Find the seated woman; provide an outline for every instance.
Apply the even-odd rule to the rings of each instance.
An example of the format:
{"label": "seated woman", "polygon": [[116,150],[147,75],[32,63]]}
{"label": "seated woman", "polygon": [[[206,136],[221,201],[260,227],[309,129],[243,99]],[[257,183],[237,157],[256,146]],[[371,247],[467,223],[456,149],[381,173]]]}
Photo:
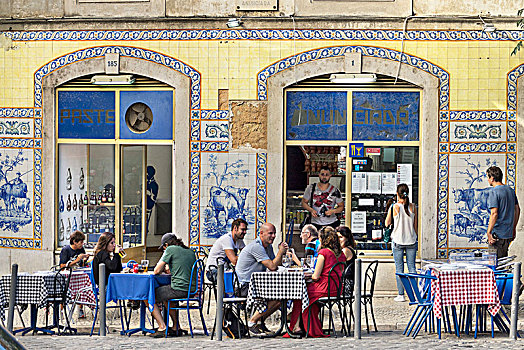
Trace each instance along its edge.
{"label": "seated woman", "polygon": [[349,282],[344,285],[345,291],[345,295],[351,295],[353,291],[355,271],[354,273],[354,266],[357,255],[356,248],[356,243],[352,234],[351,230],[346,226],[339,226],[336,230],[339,238],[342,249],[342,251],[346,257],[346,265],[349,266],[349,274],[348,278],[345,282]]}
{"label": "seated woman", "polygon": [[[163,303],[167,309],[167,301],[173,299],[186,298],[188,294],[188,290],[191,277],[191,271],[196,260],[195,253],[184,244],[182,240],[172,233],[166,233],[161,240],[162,245],[158,248],[164,250],[163,255],[155,267],[154,274],[159,274],[166,272],[171,274],[171,284],[158,287],[155,291],[155,299],[156,303]],[[152,315],[157,322],[159,326],[155,333],[152,334],[153,337],[165,337],[166,324],[160,312],[158,305],[155,304]],[[174,336],[178,336],[182,334],[187,334],[187,332],[179,328],[177,311],[171,309],[169,313],[176,329],[169,328],[168,335]],[[196,288],[196,276],[193,280],[192,290]]]}
{"label": "seated woman", "polygon": [[117,247],[115,243],[115,237],[111,232],[106,232],[101,234],[97,243],[94,254],[95,254],[92,264],[93,264],[93,272],[95,281],[98,286],[99,284],[99,265],[104,262],[106,269],[106,287],[110,273],[117,273],[122,271],[122,264],[120,256],[118,253],[120,252],[120,247]]}
{"label": "seated woman", "polygon": [[[337,262],[346,262],[346,257],[342,252],[340,241],[334,229],[329,226],[321,228],[319,237],[321,245],[314,272],[311,278],[313,282],[307,286],[310,304],[308,308],[302,312],[301,300],[294,300],[293,305],[293,309],[291,317],[290,328],[293,329],[298,325],[299,316],[301,316],[303,326],[307,328],[308,320],[309,308],[311,308],[311,315],[309,337],[324,337],[322,330],[322,326],[319,319],[319,313],[320,309],[318,303],[314,303],[320,298],[328,295],[328,276],[331,269]],[[332,283],[330,287],[330,294],[335,296],[338,286]],[[338,273],[342,273],[343,265]]]}

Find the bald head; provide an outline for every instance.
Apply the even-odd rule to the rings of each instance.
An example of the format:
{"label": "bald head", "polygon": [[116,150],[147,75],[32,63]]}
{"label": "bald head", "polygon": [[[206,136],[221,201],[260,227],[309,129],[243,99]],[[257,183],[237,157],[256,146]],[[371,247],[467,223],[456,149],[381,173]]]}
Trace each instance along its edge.
{"label": "bald head", "polygon": [[276,236],[276,229],[274,225],[266,222],[260,228],[260,232],[259,236],[262,243],[264,247],[267,247],[272,244]]}

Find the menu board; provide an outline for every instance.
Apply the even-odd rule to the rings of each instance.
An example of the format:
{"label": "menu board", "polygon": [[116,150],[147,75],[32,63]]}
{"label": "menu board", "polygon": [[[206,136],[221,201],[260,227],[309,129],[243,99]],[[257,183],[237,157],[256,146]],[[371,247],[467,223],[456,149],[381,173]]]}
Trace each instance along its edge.
{"label": "menu board", "polygon": [[364,211],[354,211],[352,212],[351,213],[351,229],[353,233],[366,233],[366,212]]}
{"label": "menu board", "polygon": [[[368,194],[395,194],[398,181],[399,172],[395,173],[387,172],[356,172],[352,174],[352,181],[351,185],[352,193],[357,194],[357,193]],[[405,176],[411,175],[410,171],[408,175],[407,169],[401,168],[401,172],[404,180]],[[411,179],[408,185],[411,185]]]}

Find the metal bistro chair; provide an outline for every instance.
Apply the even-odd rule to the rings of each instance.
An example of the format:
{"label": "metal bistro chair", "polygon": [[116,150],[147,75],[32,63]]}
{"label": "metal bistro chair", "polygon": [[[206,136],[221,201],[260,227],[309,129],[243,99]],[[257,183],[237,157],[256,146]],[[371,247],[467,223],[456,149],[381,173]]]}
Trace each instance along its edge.
{"label": "metal bistro chair", "polygon": [[[435,276],[419,274],[401,273],[395,273],[399,277],[403,285],[411,305],[417,305],[417,306],[410,319],[403,334],[409,337],[413,330],[413,339],[417,336],[421,328],[429,318],[430,322],[432,319],[434,302],[431,293],[431,280],[436,280]],[[437,331],[440,340],[441,334],[440,319],[437,319]],[[420,286],[419,281],[423,280],[422,289]]]}
{"label": "metal bistro chair", "polygon": [[[343,316],[342,318],[343,326],[345,325],[346,332],[346,336],[350,336],[351,325],[351,321],[354,317],[352,306],[354,299],[354,267],[355,263],[354,261],[346,266],[343,276],[342,292],[341,296],[343,303]],[[349,315],[348,317],[347,309],[349,306]]]}
{"label": "metal bistro chair", "polygon": [[[336,304],[342,319],[342,330],[345,334],[344,314],[342,308],[344,301],[342,297],[342,289],[343,281],[342,277],[345,266],[345,262],[339,262],[330,268],[328,275],[328,285],[327,296],[319,298],[316,302],[320,304],[322,308],[327,307],[329,315],[328,327],[332,327],[328,330],[329,334],[332,330],[335,337],[337,336],[333,316],[333,308]],[[311,322],[311,304],[308,313],[308,321],[306,335],[306,339],[309,335]],[[336,286],[336,290],[335,295],[332,294],[331,289],[332,284]]]}
{"label": "metal bistro chair", "polygon": [[[187,310],[188,320],[191,336],[194,337],[190,314],[190,309],[198,309],[205,334],[207,337],[208,333],[202,311],[203,305],[203,293],[204,271],[204,265],[202,260],[198,258],[193,265],[191,272],[191,276],[187,294],[187,298],[171,299],[168,302],[166,313],[166,317],[169,317],[169,310]],[[169,327],[166,327],[166,338],[167,336]],[[177,304],[181,302],[185,302],[185,305]],[[175,305],[171,307],[171,303],[175,303]],[[191,304],[196,302],[197,305]]]}
{"label": "metal bistro chair", "polygon": [[[98,315],[99,303],[99,290],[94,278],[93,268],[95,267],[91,263],[91,270],[89,276],[95,298],[95,308],[92,326],[90,333],[90,336],[92,336],[97,319]],[[114,309],[118,308],[120,316],[122,330],[121,334],[125,333],[124,332],[124,318],[123,314],[125,311],[125,307],[122,306],[123,301],[119,300],[117,305],[110,306],[106,306],[106,309]],[[98,336],[100,333],[100,328],[98,331]]]}
{"label": "metal bistro chair", "polygon": [[[242,309],[244,312],[244,325],[247,329],[248,321],[248,314],[246,305],[247,303],[247,297],[243,297],[241,294],[241,286],[237,275],[235,269],[234,265],[230,264],[227,259],[219,258],[222,262],[226,268],[226,266],[232,270],[232,277],[233,295],[225,295],[223,299],[223,307],[224,311],[223,314],[225,315],[227,310],[230,310],[234,314],[237,321],[237,328],[239,333],[235,335],[240,339],[242,338],[241,329],[241,316]],[[216,330],[216,323],[215,321],[213,329],[211,336],[212,341]],[[248,330],[247,335],[248,339],[250,335]],[[225,285],[225,294],[227,289]],[[236,336],[232,334],[228,336]],[[224,280],[224,285],[226,282]]]}
{"label": "metal bistro chair", "polygon": [[[61,335],[61,329],[63,329],[64,333],[67,331],[71,334],[76,334],[77,330],[71,327],[67,311],[68,298],[69,286],[72,274],[72,267],[65,267],[55,270],[53,278],[53,287],[52,294],[48,295],[46,306],[46,328],[51,329],[56,327],[58,335]],[[53,324],[49,327],[48,322],[49,309],[51,305],[53,309]],[[65,325],[60,325],[60,306],[64,311]],[[61,271],[68,271],[65,274]]]}
{"label": "metal bistro chair", "polygon": [[374,260],[376,261],[371,262],[367,268],[364,275],[364,284],[363,282],[364,289],[361,296],[361,302],[364,306],[365,310],[365,316],[367,329],[367,333],[370,334],[369,327],[368,314],[368,310],[367,305],[369,304],[374,327],[376,332],[378,331],[375,319],[373,308],[373,298],[376,279],[376,274],[378,266],[378,260]]}

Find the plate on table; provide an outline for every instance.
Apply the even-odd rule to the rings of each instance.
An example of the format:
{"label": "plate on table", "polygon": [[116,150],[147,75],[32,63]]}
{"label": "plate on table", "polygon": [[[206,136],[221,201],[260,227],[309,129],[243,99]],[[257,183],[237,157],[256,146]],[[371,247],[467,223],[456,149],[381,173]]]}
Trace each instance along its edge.
{"label": "plate on table", "polygon": [[439,267],[440,270],[456,270],[460,268],[459,266],[455,265],[448,264],[444,264]]}
{"label": "plate on table", "polygon": [[487,269],[487,267],[483,265],[469,265],[465,267],[467,268],[465,269],[478,270]]}

